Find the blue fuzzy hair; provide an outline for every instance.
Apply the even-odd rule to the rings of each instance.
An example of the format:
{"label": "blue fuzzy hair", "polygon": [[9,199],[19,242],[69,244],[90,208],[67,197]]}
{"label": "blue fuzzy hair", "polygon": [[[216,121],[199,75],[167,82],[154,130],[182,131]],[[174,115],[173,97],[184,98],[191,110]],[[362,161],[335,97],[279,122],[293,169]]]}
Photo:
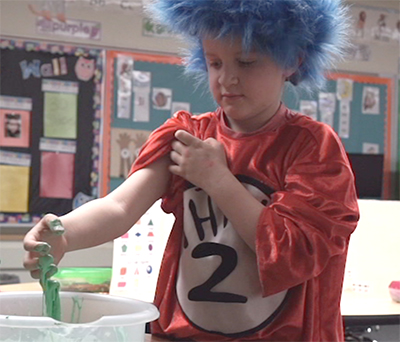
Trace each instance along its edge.
{"label": "blue fuzzy hair", "polygon": [[202,38],[209,36],[216,38],[222,38],[228,36],[242,36],[243,47],[248,51],[252,48],[256,48],[260,52],[270,55],[277,64],[286,69],[295,69],[296,71],[289,80],[293,83],[307,89],[321,88],[325,82],[324,72],[332,67],[337,60],[343,57],[344,50],[348,43],[346,32],[349,26],[348,10],[341,4],[341,0],[154,0],[148,5],[147,10],[154,19],[174,32],[179,34],[188,39],[190,45],[185,61],[186,71],[191,74],[197,75],[200,80],[205,80],[207,76],[207,70],[202,45]]}

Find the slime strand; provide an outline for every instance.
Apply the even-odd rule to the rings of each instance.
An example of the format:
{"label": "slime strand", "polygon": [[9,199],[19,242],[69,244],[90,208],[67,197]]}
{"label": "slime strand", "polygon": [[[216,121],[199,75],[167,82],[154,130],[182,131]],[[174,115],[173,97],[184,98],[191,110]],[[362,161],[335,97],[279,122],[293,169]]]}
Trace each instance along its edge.
{"label": "slime strand", "polygon": [[[40,278],[40,284],[43,290],[43,314],[54,319],[59,320],[61,319],[61,309],[59,293],[60,285],[58,281],[50,279],[57,271],[53,256],[49,254],[51,246],[47,243],[41,242],[35,248],[35,250],[43,255],[39,257],[39,267],[41,271]],[[50,231],[57,235],[62,235],[65,231],[60,219],[54,219],[49,224]]]}
{"label": "slime strand", "polygon": [[42,287],[43,291],[44,299],[44,315],[52,318],[57,320],[61,320],[61,311],[59,294],[59,290],[60,286],[59,282],[48,278],[52,276],[57,272],[57,268],[54,262],[53,255],[48,254],[39,258],[39,267],[41,270],[40,279],[40,283]]}

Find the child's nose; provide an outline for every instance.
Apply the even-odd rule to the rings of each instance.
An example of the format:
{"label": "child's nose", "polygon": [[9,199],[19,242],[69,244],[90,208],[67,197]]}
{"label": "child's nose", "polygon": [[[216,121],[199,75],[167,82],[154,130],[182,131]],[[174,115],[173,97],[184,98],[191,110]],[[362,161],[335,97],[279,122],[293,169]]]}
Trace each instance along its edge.
{"label": "child's nose", "polygon": [[229,68],[223,68],[221,71],[219,78],[219,83],[224,86],[234,85],[238,84],[239,80],[239,78],[236,72],[233,70]]}

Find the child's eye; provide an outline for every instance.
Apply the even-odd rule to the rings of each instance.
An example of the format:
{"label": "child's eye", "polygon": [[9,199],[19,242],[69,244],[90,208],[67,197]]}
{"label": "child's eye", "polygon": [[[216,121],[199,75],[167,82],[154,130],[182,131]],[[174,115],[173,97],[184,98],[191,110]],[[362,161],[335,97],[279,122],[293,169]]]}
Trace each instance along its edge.
{"label": "child's eye", "polygon": [[218,68],[220,67],[222,63],[219,61],[208,61],[208,66],[214,68]]}
{"label": "child's eye", "polygon": [[254,60],[238,60],[239,65],[244,67],[248,67],[252,65],[257,61]]}

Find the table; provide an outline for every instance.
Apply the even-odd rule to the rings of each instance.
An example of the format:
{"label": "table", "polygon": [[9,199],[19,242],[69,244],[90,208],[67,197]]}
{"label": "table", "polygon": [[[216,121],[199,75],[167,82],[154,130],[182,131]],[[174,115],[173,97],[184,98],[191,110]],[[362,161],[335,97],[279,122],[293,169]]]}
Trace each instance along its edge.
{"label": "table", "polygon": [[400,324],[400,304],[392,300],[388,291],[383,293],[362,293],[351,291],[342,291],[341,309],[346,325],[354,325],[359,324],[364,325],[387,324]]}

